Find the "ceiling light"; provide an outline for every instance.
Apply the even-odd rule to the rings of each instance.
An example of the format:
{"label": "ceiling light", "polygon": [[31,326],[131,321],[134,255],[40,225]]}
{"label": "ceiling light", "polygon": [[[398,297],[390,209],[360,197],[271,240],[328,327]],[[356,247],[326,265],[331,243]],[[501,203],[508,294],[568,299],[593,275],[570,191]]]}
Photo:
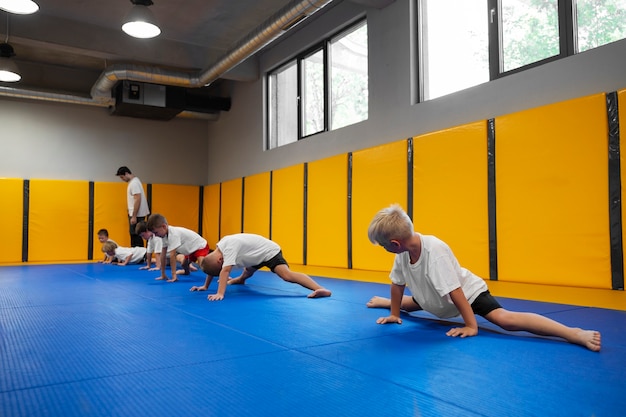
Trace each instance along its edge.
{"label": "ceiling light", "polygon": [[21,14],[31,14],[36,12],[39,10],[39,6],[34,1],[28,0],[0,0],[0,9],[10,13]]}
{"label": "ceiling light", "polygon": [[21,78],[17,66],[11,57],[15,55],[14,51],[11,45],[7,43],[0,43],[0,82],[18,82]]}
{"label": "ceiling light", "polygon": [[154,3],[150,0],[130,0],[134,5],[126,17],[125,22],[122,26],[122,30],[129,35],[138,38],[152,38],[158,36],[161,32],[155,17],[148,7]]}

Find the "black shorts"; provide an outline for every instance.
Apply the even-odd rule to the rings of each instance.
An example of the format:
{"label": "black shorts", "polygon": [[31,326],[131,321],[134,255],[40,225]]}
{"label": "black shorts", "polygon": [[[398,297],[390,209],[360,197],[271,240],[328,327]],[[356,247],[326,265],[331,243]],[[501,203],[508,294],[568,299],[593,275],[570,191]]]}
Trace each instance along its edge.
{"label": "black shorts", "polygon": [[[475,300],[471,305],[472,309],[474,313],[483,317],[490,313],[492,311],[498,308],[502,308],[498,301],[490,294],[489,290],[486,290],[478,296]],[[416,305],[420,305],[413,296],[412,298]]]}
{"label": "black shorts", "polygon": [[282,254],[282,250],[281,250],[273,257],[267,261],[263,262],[258,265],[252,267],[257,270],[263,267],[267,267],[273,272],[276,267],[280,265],[288,265],[287,261],[284,258]]}

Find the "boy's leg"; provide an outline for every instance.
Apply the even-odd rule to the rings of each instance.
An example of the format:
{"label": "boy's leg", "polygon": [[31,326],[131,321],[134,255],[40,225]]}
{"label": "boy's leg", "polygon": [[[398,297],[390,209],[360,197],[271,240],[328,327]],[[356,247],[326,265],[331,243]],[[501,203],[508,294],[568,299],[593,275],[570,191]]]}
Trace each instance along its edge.
{"label": "boy's leg", "polygon": [[241,285],[245,284],[245,281],[249,278],[255,273],[257,269],[252,267],[246,267],[242,272],[242,273],[239,277],[233,278],[228,280],[228,284],[231,285]]}
{"label": "boy's leg", "polygon": [[[413,297],[408,295],[404,295],[401,304],[401,310],[408,312],[412,312],[422,310],[421,306],[420,306],[414,301]],[[374,296],[370,301],[366,303],[367,307],[372,308],[385,308],[389,309],[391,306],[391,300],[388,298],[378,296]]]}
{"label": "boy's leg", "polygon": [[307,275],[302,273],[291,271],[286,264],[283,264],[275,266],[274,271],[279,277],[288,282],[296,283],[308,289],[313,290],[313,292],[307,296],[309,298],[316,298],[327,297],[331,295],[331,291],[322,287],[310,277]]}
{"label": "boy's leg", "polygon": [[509,311],[503,308],[498,308],[485,315],[486,319],[506,330],[511,331],[526,331],[537,335],[559,337],[564,339],[571,343],[578,344],[587,348],[593,351],[599,351],[601,348],[601,336],[598,331],[569,327],[539,314],[523,312],[515,312]]}
{"label": "boy's leg", "polygon": [[190,261],[188,257],[184,255],[180,254],[177,254],[176,259],[177,257],[177,261],[181,264],[182,269],[176,271],[177,276],[178,275],[189,275],[190,273]]}

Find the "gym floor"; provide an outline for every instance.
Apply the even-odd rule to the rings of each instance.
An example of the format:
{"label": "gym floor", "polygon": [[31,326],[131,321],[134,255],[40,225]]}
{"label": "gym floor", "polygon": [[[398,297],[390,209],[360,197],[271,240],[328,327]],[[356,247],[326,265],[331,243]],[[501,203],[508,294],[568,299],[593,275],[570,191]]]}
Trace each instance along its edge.
{"label": "gym floor", "polygon": [[[389,295],[389,285],[345,279],[313,277],[334,292],[331,298],[307,299],[308,289],[284,282],[270,272],[260,271],[243,286],[229,286],[224,301],[208,302],[205,293],[188,292],[190,287],[204,281],[198,271],[172,284],[153,280],[158,273],[138,270],[136,266],[88,264],[0,266],[0,415],[8,417],[35,416],[293,416],[361,416],[365,415],[432,416],[623,416],[623,396],[626,391],[626,311],[507,298],[495,295],[507,309],[540,313],[571,326],[600,330],[603,348],[599,354],[562,341],[523,333],[507,333],[479,318],[479,335],[468,339],[449,338],[444,333],[461,320],[441,321],[426,313],[405,314],[402,325],[376,325],[375,320],[387,312],[364,307],[372,295]],[[216,291],[215,279],[208,292]]]}

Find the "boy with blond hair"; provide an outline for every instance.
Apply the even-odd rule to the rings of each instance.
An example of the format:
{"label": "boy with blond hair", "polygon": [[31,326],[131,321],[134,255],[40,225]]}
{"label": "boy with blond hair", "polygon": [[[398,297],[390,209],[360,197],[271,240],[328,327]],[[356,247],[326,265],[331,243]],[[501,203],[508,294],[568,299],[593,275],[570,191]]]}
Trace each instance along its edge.
{"label": "boy with blond hair", "polygon": [[126,265],[142,263],[144,261],[146,254],[146,248],[142,247],[120,247],[115,242],[107,241],[102,245],[102,251],[112,258],[117,259],[117,266],[126,266]]}
{"label": "boy with blond hair", "polygon": [[[543,316],[534,313],[516,312],[504,309],[490,293],[484,280],[460,265],[448,245],[434,236],[424,235],[415,232],[410,218],[399,205],[395,204],[378,212],[371,222],[368,231],[369,240],[396,255],[390,275],[391,282],[391,298],[373,297],[366,305],[371,308],[390,308],[390,315],[377,320],[378,324],[396,323],[401,324],[400,310],[408,312],[424,310],[440,318],[449,318],[461,315],[464,322],[463,327],[452,328],[446,334],[452,337],[465,337],[478,335],[477,314],[507,331],[526,331],[537,335],[558,337],[596,352],[601,350],[601,336],[598,331],[569,327]],[[404,295],[405,286],[409,286],[412,296]]]}

